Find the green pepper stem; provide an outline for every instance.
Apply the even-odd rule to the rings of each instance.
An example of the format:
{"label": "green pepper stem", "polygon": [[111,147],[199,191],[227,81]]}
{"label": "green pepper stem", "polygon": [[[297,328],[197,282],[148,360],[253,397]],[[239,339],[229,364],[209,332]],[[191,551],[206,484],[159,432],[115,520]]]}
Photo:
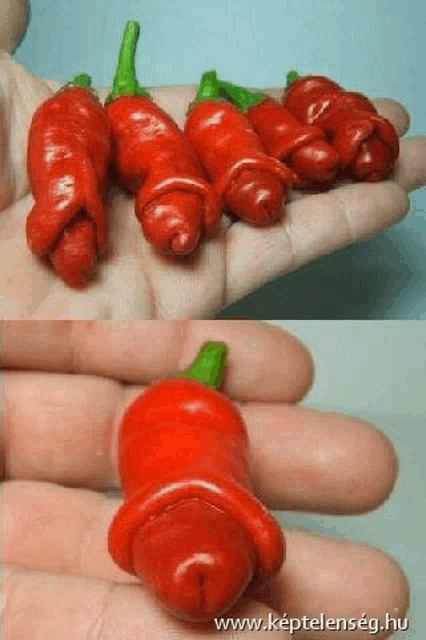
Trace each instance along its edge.
{"label": "green pepper stem", "polygon": [[297,71],[293,70],[289,72],[288,71],[286,78],[287,83],[286,86],[286,90],[292,84],[300,77]]}
{"label": "green pepper stem", "polygon": [[187,378],[192,379],[215,389],[219,389],[223,381],[227,356],[227,348],[225,344],[221,342],[206,342],[199,352],[194,362],[185,370],[175,375],[176,378]]}
{"label": "green pepper stem", "polygon": [[71,86],[89,88],[91,87],[92,79],[90,75],[84,72],[83,72],[79,74],[78,74],[71,79],[66,85],[67,86]]}
{"label": "green pepper stem", "polygon": [[258,93],[237,85],[228,82],[222,81],[220,83],[220,89],[224,91],[227,97],[229,97],[243,112],[247,111],[251,107],[263,102],[268,98],[264,94]]}
{"label": "green pepper stem", "polygon": [[140,33],[140,27],[138,22],[129,20],[126,24],[122,40],[116,71],[114,78],[112,91],[106,99],[106,104],[120,96],[126,95],[135,96],[145,96],[149,97],[149,92],[138,84],[135,69],[135,59],[136,49]]}
{"label": "green pepper stem", "polygon": [[198,102],[206,100],[214,99],[218,99],[220,97],[219,93],[220,87],[217,77],[216,71],[212,70],[204,73],[201,78],[196,97],[194,102]]}

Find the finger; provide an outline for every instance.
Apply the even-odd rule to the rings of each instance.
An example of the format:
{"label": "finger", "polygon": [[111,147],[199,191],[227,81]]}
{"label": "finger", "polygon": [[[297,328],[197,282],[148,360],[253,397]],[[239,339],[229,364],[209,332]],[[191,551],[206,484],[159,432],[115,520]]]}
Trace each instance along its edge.
{"label": "finger", "polygon": [[403,105],[392,99],[378,99],[372,101],[379,114],[389,120],[393,125],[399,137],[401,137],[406,134],[410,127],[410,116],[409,114]]}
{"label": "finger", "polygon": [[[256,321],[186,321],[96,322],[84,321],[4,321],[0,327],[1,362],[3,367],[22,368],[103,376],[143,384],[175,373],[186,368],[194,359],[202,344],[208,341],[221,341],[226,343],[229,351],[224,389],[228,394],[242,400],[282,401],[295,402],[303,397],[312,383],[313,365],[310,353],[297,338],[276,327]],[[43,378],[36,378],[42,387]]]}
{"label": "finger", "polygon": [[[287,558],[281,572],[261,593],[258,599],[277,611],[288,612],[288,616],[300,620],[306,615],[311,619],[319,619],[323,615],[331,621],[343,617],[346,621],[367,619],[367,626],[359,626],[352,630],[340,630],[335,626],[328,631],[302,631],[297,634],[302,640],[336,640],[343,637],[348,640],[360,640],[371,638],[374,630],[374,637],[383,638],[390,636],[395,629],[391,624],[386,627],[386,614],[401,621],[405,618],[409,605],[409,586],[406,576],[397,561],[383,551],[365,544],[357,543],[344,539],[335,539],[308,532],[309,531],[286,530]],[[385,630],[380,633],[377,629],[377,618]]]}
{"label": "finger", "polygon": [[30,126],[33,114],[39,105],[52,95],[52,91],[44,81],[29,72],[4,51],[0,51],[0,84],[5,96],[5,103],[7,107],[5,117],[9,127],[8,172],[11,183],[14,187],[13,201],[17,200],[29,192],[29,183],[26,163],[27,155],[27,145]]}
{"label": "finger", "polygon": [[0,5],[0,50],[6,51],[12,54],[23,39],[27,29],[29,20],[29,9],[28,0],[24,1],[8,0]]}
{"label": "finger", "polygon": [[[110,448],[116,456],[116,447],[109,442],[117,432],[124,410],[141,389],[132,389],[106,377],[150,381],[185,368],[194,358],[201,344],[208,340],[225,340],[229,349],[229,364],[224,391],[244,401],[250,399],[296,402],[306,393],[312,383],[313,367],[310,354],[296,339],[276,328],[254,322],[194,322],[194,330],[186,334],[185,324],[148,322],[142,328],[140,324],[41,322],[22,322],[5,322],[2,327],[3,366],[47,369],[65,371],[100,372],[103,378],[86,375],[49,375],[38,373],[8,373],[4,375],[4,392],[0,398],[4,415],[4,430],[2,452],[7,477],[29,477],[49,479],[59,482],[104,487],[118,482],[108,452]],[[109,343],[111,348],[108,358],[98,360],[100,353],[107,353]],[[73,325],[78,332],[71,338]]]}
{"label": "finger", "polygon": [[12,177],[8,167],[9,128],[9,124],[7,120],[7,114],[9,110],[6,103],[6,98],[2,88],[0,85],[0,139],[1,143],[0,148],[0,213],[13,202],[13,194],[14,188],[12,182]]}
{"label": "finger", "polygon": [[385,434],[368,422],[336,413],[313,410],[303,406],[269,406],[253,403],[243,407],[242,412],[249,432],[251,457],[250,469],[257,495],[272,509],[308,511],[335,514],[349,514],[364,513],[378,507],[389,497],[398,476],[398,459],[392,444]]}
{"label": "finger", "polygon": [[400,154],[395,174],[392,180],[408,192],[416,190],[426,185],[426,136],[404,139],[400,144]]}
{"label": "finger", "polygon": [[[67,576],[36,571],[27,571],[8,566],[4,573],[4,596],[7,603],[7,616],[5,622],[9,638],[34,638],[34,628],[44,640],[97,640],[101,638],[149,638],[153,640],[162,640],[166,637],[172,637],[176,640],[201,640],[206,637],[205,627],[184,623],[167,614],[153,599],[138,586],[117,585],[75,576]],[[232,610],[235,616],[267,620],[272,609],[259,602],[245,600]],[[233,632],[216,631],[211,622],[209,637],[236,638]],[[237,638],[265,638],[264,631],[249,631],[239,633]],[[290,636],[279,631],[272,630],[267,636],[288,640]],[[37,607],[34,606],[34,594],[37,594]]]}
{"label": "finger", "polygon": [[322,256],[382,233],[404,218],[409,210],[408,196],[403,188],[390,181],[380,183],[347,185],[331,190],[325,194],[309,196],[294,201],[287,205],[285,216],[282,222],[268,229],[257,229],[238,222],[227,231],[227,273],[225,306],[230,305],[274,279],[296,270]]}
{"label": "finger", "polygon": [[[398,470],[396,455],[388,439],[371,425],[360,420],[330,413],[324,413],[299,406],[271,405],[248,403],[240,407],[250,441],[249,462],[255,492],[270,508],[333,513],[363,513],[382,503],[392,490]],[[118,432],[124,411],[142,388],[122,387],[117,382],[84,376],[63,377],[59,375],[22,374],[14,373],[5,376],[4,395],[4,428],[2,444],[6,478],[28,478],[100,489],[116,488],[120,486],[118,471]]]}
{"label": "finger", "polygon": [[[96,593],[98,580],[115,582],[121,584],[108,592],[104,582],[104,607],[106,611],[122,588],[130,603],[135,598],[139,599],[141,620],[147,619],[147,607],[152,607],[152,615],[165,619],[135,577],[130,576],[116,567],[108,553],[106,544],[108,527],[120,503],[117,499],[105,497],[87,490],[64,488],[46,483],[11,482],[2,484],[5,538],[3,549],[5,562],[20,568],[30,581],[32,587],[27,591],[33,597],[36,588],[40,605],[44,600],[43,590],[48,586],[48,594],[58,593],[59,577],[52,578],[53,582],[32,582],[29,572],[40,571],[56,574],[62,573],[61,579],[64,588],[60,601],[65,602],[69,599],[67,588],[77,584],[83,595],[89,587],[92,594]],[[342,540],[328,539],[303,531],[287,530],[285,534],[287,542],[287,558],[280,575],[256,597],[281,614],[286,612],[288,617],[317,617],[324,611],[328,617],[360,618],[365,611],[368,618],[383,617],[387,611],[395,617],[403,617],[407,607],[408,597],[407,583],[400,566],[383,552],[364,545]],[[248,617],[238,607],[228,615]],[[319,632],[305,637],[311,640],[325,636]],[[356,636],[345,636],[359,639],[369,637],[358,632]],[[20,592],[20,604],[26,602],[25,592]],[[92,603],[95,607],[98,617],[100,609],[99,603]],[[104,623],[107,627],[112,621],[107,618]],[[86,610],[82,599],[80,611]],[[10,616],[15,609],[10,607]]]}

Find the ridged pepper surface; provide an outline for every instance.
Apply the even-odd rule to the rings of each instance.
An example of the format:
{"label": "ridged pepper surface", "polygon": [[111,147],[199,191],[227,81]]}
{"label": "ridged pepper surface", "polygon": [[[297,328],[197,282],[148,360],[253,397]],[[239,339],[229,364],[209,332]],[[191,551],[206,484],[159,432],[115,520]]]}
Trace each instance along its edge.
{"label": "ridged pepper surface", "polygon": [[263,505],[252,494],[247,458],[247,434],[241,415],[233,403],[222,393],[216,390],[222,382],[227,347],[222,343],[205,343],[192,367],[173,378],[168,378],[148,388],[145,393],[136,399],[124,415],[119,434],[119,470],[125,501],[116,515],[109,530],[109,550],[114,560],[124,571],[137,576],[171,613],[183,619],[195,621],[209,620],[222,614],[235,604],[243,593],[248,594],[276,574],[283,563],[285,547],[281,530]]}
{"label": "ridged pepper surface", "polygon": [[105,194],[108,167],[111,160],[111,138],[109,121],[103,108],[94,91],[90,88],[91,78],[86,74],[79,74],[67,85],[41,105],[34,114],[29,132],[28,153],[28,171],[35,204],[28,216],[26,226],[27,242],[33,253],[41,258],[48,258],[56,271],[70,287],[82,288],[94,277],[99,259],[105,256],[108,246],[108,227]]}
{"label": "ridged pepper surface", "polygon": [[268,156],[259,138],[250,123],[237,107],[220,97],[220,85],[215,72],[211,71],[203,74],[196,99],[190,107],[185,126],[185,133],[196,150],[207,173],[212,181],[214,187],[227,208],[244,221],[255,226],[267,226],[279,220],[284,215],[284,205],[292,175],[290,171],[274,158]]}
{"label": "ridged pepper surface", "polygon": [[314,76],[298,77],[297,72],[290,72],[288,85],[283,97],[283,105],[303,122],[321,127],[337,150],[340,156],[342,169],[351,177],[358,181],[376,182],[387,179],[392,172],[399,154],[399,141],[398,136],[392,124],[378,113],[371,101],[361,93],[346,91],[335,82],[323,76]]}
{"label": "ridged pepper surface", "polygon": [[292,173],[291,187],[297,189],[304,189],[331,183],[336,176],[340,168],[340,156],[336,149],[328,143],[325,132],[317,126],[303,123],[279,102],[261,93],[253,92],[243,87],[227,82],[221,82],[221,87],[230,98],[242,111],[254,129],[268,154],[284,163]]}
{"label": "ridged pepper surface", "polygon": [[146,238],[160,253],[174,255],[191,254],[197,246],[203,232],[212,234],[218,231],[221,217],[221,210],[219,198],[205,176],[199,160],[188,140],[171,117],[152,100],[147,90],[139,86],[135,73],[135,52],[140,30],[137,22],[129,21],[125,30],[112,92],[107,99],[106,108],[113,132],[114,163],[122,180],[129,189],[135,193],[135,214],[141,225]]}

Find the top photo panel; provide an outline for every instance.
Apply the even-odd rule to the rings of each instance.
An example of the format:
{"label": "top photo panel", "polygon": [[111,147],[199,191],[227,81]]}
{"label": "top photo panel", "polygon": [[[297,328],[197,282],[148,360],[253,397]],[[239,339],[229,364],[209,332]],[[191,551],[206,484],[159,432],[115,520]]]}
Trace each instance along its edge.
{"label": "top photo panel", "polygon": [[107,3],[103,0],[64,2],[9,0],[0,5],[0,319],[354,319],[426,319],[426,86],[424,82],[426,3],[371,2],[301,0],[297,2],[218,0],[213,4],[193,0]]}

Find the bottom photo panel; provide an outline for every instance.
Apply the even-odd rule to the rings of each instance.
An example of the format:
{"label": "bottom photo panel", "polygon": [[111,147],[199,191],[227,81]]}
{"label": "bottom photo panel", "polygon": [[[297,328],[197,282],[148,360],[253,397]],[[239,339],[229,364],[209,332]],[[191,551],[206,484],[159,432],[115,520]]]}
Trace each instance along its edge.
{"label": "bottom photo panel", "polygon": [[2,479],[0,503],[2,564],[2,639],[11,640],[193,639],[296,638],[303,640],[419,639],[426,637],[425,466],[426,432],[426,321],[197,321],[7,321],[0,323],[0,407]]}

